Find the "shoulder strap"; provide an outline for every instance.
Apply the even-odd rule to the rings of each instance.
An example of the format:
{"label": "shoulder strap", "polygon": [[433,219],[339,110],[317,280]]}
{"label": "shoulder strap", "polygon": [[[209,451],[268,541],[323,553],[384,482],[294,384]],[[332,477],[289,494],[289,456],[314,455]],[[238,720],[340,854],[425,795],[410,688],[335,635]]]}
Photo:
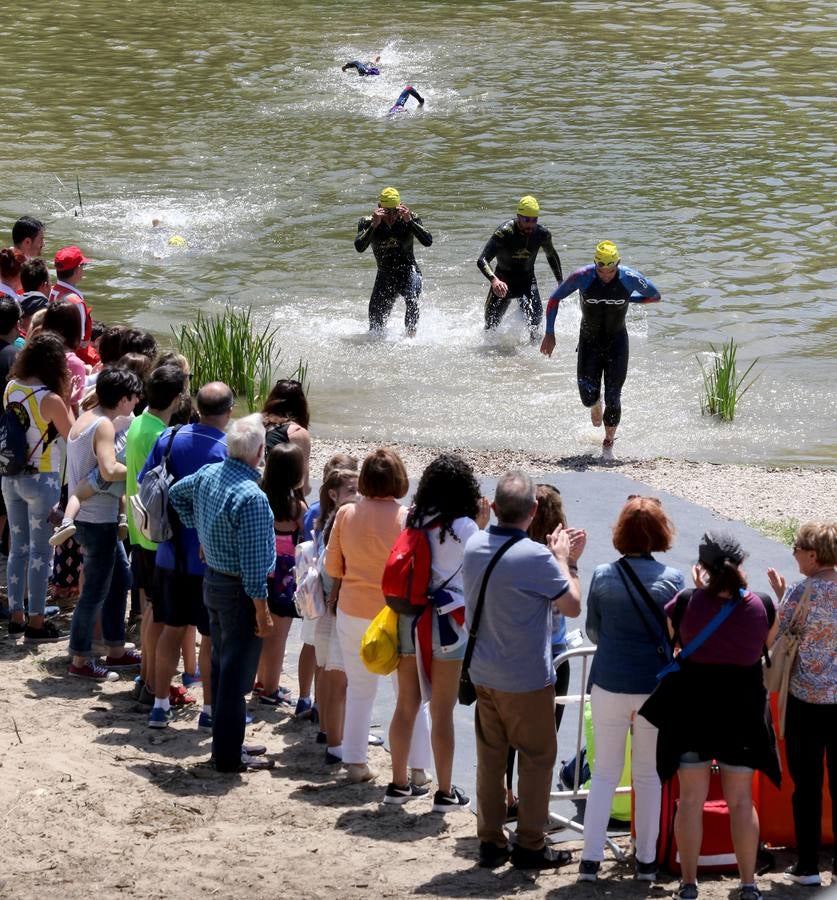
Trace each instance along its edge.
{"label": "shoulder strap", "polygon": [[658,680],[678,668],[681,663],[695,652],[720,626],[731,614],[739,602],[739,598],[731,598],[724,605],[694,638],[682,649],[677,657],[656,676]]}
{"label": "shoulder strap", "polygon": [[[460,566],[437,588],[431,590],[428,584],[428,593],[433,593],[444,589],[462,569],[462,562]],[[432,544],[429,539],[428,528],[433,527],[432,522],[421,528],[422,533],[423,532],[428,543],[428,548],[431,555],[431,566],[432,564]]]}
{"label": "shoulder strap", "polygon": [[172,448],[173,441],[175,436],[182,426],[181,425],[177,425],[172,428],[166,448],[164,452],[163,461],[167,463],[171,452]]}
{"label": "shoulder strap", "polygon": [[516,543],[521,540],[521,536],[517,535],[512,537],[501,546],[491,559],[484,574],[474,612],[474,616],[470,630],[465,656],[463,660],[462,671],[467,672],[469,668],[474,648],[478,628],[484,603],[488,580],[496,565],[504,554]]}
{"label": "shoulder strap", "polygon": [[[617,571],[625,586],[626,592],[638,616],[655,646],[656,651],[664,662],[668,662],[671,656],[671,650],[665,618],[643,584],[624,557],[617,562]],[[651,610],[661,630],[655,633],[636,601],[624,574],[627,573],[647,607]]]}
{"label": "shoulder strap", "polygon": [[688,589],[681,592],[677,598],[671,619],[675,643],[682,645],[682,640],[680,634],[680,626],[687,607],[694,593],[694,589]]}

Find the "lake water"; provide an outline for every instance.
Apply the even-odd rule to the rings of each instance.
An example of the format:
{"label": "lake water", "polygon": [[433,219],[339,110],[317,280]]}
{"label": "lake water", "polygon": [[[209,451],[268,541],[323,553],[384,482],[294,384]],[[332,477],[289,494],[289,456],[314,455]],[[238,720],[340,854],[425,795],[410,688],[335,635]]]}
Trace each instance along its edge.
{"label": "lake water", "polygon": [[[162,335],[200,310],[252,304],[259,322],[279,325],[285,373],[302,357],[309,360],[316,434],[529,450],[569,455],[597,452],[601,438],[578,401],[574,372],[579,313],[576,301],[562,303],[556,327],[559,348],[549,361],[528,345],[520,317],[510,314],[496,336],[483,336],[482,311],[487,285],[474,264],[482,245],[527,192],[537,196],[567,273],[588,262],[598,239],[614,239],[626,263],[643,271],[661,290],[664,302],[630,312],[631,361],[617,448],[620,455],[833,465],[837,461],[835,179],[837,7],[831,2],[533,2],[416,2],[402,6],[288,1],[280,4],[64,1],[4,19],[2,228],[27,211],[48,221],[46,253],[76,242],[95,260],[83,284],[98,318],[147,327]],[[426,283],[418,338],[404,339],[400,301],[383,339],[366,336],[366,308],[375,272],[371,251],[359,256],[352,246],[358,217],[370,211],[380,188],[392,184],[435,236],[432,248],[417,250]],[[700,417],[698,355],[732,337],[760,374],[731,426]],[[408,82],[427,98],[425,108],[390,120],[385,111]],[[339,66],[381,53],[381,77],[362,79]],[[544,298],[555,284],[543,260],[537,269]],[[186,249],[167,246],[173,232],[186,237]],[[82,192],[83,215],[77,215],[76,175]]]}

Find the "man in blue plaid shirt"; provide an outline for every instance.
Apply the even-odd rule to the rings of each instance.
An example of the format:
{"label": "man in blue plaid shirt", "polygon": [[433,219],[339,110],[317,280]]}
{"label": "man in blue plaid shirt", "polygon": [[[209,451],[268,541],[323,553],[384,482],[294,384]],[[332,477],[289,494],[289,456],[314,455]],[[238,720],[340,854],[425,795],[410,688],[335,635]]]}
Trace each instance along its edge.
{"label": "man in blue plaid shirt", "polygon": [[243,749],[246,710],[244,696],[253,684],[263,639],[274,627],[267,605],[267,576],[275,566],[275,542],[272,513],[266,496],[259,487],[260,474],[257,468],[264,456],[265,431],[259,414],[233,421],[227,432],[228,458],[222,462],[208,465],[171,486],[170,501],[184,526],[196,528],[208,568],[204,578],[204,601],[208,609],[212,644],[213,726],[212,753],[217,771],[234,772],[271,766],[273,761],[259,760]]}

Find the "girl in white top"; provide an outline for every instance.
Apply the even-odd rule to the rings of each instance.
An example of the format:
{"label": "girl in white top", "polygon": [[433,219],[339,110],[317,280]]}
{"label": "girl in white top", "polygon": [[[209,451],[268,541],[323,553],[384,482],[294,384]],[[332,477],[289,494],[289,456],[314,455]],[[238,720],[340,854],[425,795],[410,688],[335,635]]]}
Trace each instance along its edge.
{"label": "girl in white top", "polygon": [[[467,641],[464,625],[464,595],[461,569],[465,545],[469,537],[489,523],[489,502],[481,496],[480,487],[470,466],[460,456],[444,453],[429,464],[422,476],[407,518],[407,527],[426,529],[431,549],[431,591],[444,591],[445,597],[437,594],[438,603],[429,604],[426,611],[415,616],[399,615],[400,659],[398,669],[398,697],[389,732],[392,763],[392,781],[386,791],[384,803],[399,804],[428,792],[409,781],[407,773],[408,753],[415,719],[424,694],[430,694],[431,737],[438,789],[434,796],[433,810],[439,812],[466,806],[470,801],[452,782],[454,742],[453,712],[457,699],[460,671]],[[419,653],[430,660],[429,672],[417,662],[416,636],[419,640]]]}

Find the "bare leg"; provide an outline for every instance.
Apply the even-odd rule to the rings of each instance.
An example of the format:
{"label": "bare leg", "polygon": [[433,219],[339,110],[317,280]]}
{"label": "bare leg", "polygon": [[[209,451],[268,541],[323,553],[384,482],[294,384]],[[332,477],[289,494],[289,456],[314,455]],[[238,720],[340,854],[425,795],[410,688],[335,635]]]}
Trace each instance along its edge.
{"label": "bare leg", "polygon": [[708,792],[710,780],[710,768],[681,768],[678,773],[680,784],[680,798],[674,824],[676,838],[680,856],[683,882],[689,884],[697,884],[697,864],[702,840],[703,818],[703,808]]}
{"label": "bare leg", "polygon": [[195,626],[186,626],[185,630],[182,637],[181,647],[181,651],[183,659],[184,672],[194,675],[197,669],[196,646],[196,630]]}
{"label": "bare leg", "polygon": [[156,645],[153,682],[155,698],[160,699],[165,699],[169,697],[171,683],[179,661],[181,644],[187,627],[175,627],[164,625]]}
{"label": "bare leg", "polygon": [[461,660],[452,661],[432,659],[431,675],[433,688],[430,701],[431,739],[438,789],[450,795],[452,786],[452,770],[454,747],[454,730],[453,711],[457,701]]}
{"label": "bare leg", "polygon": [[293,619],[288,617],[274,616],[274,627],[269,637],[263,639],[260,659],[256,677],[263,687],[264,695],[274,694],[278,689],[284,661],[287,638]]}
{"label": "bare leg", "polygon": [[327,713],[323,715],[322,706],[320,713],[323,731],[327,734],[327,746],[336,747],[342,744],[345,713],[347,679],[345,672],[338,670],[325,670],[323,674],[322,681],[327,697]]}
{"label": "bare leg", "polygon": [[592,407],[590,407],[591,420],[594,427],[599,427],[602,425],[603,417],[603,402],[601,396]]}
{"label": "bare leg", "polygon": [[421,703],[421,695],[415,656],[404,655],[400,658],[397,671],[398,683],[398,692],[396,706],[389,729],[389,737],[392,765],[392,782],[400,786],[408,785],[408,760],[414,725]]}
{"label": "bare leg", "polygon": [[316,660],[315,649],[312,644],[303,644],[298,661],[299,698],[303,698],[310,697],[316,669]]}
{"label": "bare leg", "polygon": [[755,868],[758,848],[759,826],[758,816],[753,804],[752,793],[752,773],[732,772],[721,769],[723,791],[730,813],[730,826],[732,839],[737,859],[742,884],[753,884],[755,879]]}

